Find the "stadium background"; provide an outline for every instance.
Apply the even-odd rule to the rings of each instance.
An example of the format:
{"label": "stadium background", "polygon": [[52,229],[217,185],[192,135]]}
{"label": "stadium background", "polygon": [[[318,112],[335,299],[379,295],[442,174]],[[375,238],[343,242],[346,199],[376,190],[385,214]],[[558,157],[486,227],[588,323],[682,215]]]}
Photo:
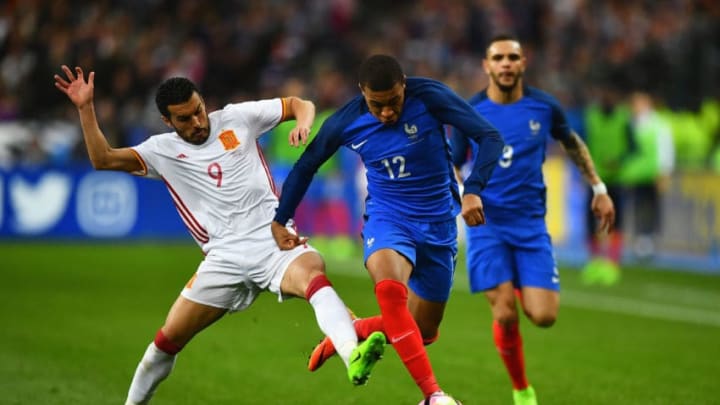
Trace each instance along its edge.
{"label": "stadium background", "polygon": [[[654,266],[720,272],[720,221],[716,220],[720,201],[720,7],[717,2],[697,0],[588,2],[584,1],[392,1],[235,1],[205,7],[199,1],[148,1],[8,1],[0,9],[0,236],[3,240],[120,238],[125,239],[187,239],[162,186],[121,174],[91,173],[74,109],[52,85],[52,76],[63,63],[96,71],[96,101],[100,125],[114,146],[129,146],[165,129],[151,101],[156,84],[172,75],[185,75],[198,83],[211,110],[226,102],[297,94],[316,101],[320,113],[317,123],[356,92],[354,73],[358,63],[368,53],[385,52],[399,56],[409,75],[424,75],[443,80],[466,97],[486,85],[481,63],[485,43],[494,32],[515,32],[523,42],[530,61],[526,81],[558,96],[581,135],[586,106],[596,102],[601,91],[614,90],[618,104],[624,104],[629,91],[640,88],[651,93],[659,102],[662,113],[672,124],[677,166],[668,191],[662,195],[662,226],[655,255],[649,259]],[[349,255],[355,248],[363,199],[362,172],[354,155],[343,152],[323,166],[296,218],[302,232],[312,236],[332,254]],[[576,172],[553,147],[545,170],[549,186],[549,223],[561,263],[578,267],[588,258],[585,246],[585,189]],[[285,147],[282,126],[279,137],[271,133],[261,139],[279,184],[300,152]],[[626,262],[633,263],[633,205],[626,204]]]}
{"label": "stadium background", "polygon": [[[0,404],[117,404],[124,397],[138,359],[202,255],[185,230],[162,183],[117,173],[91,171],[73,106],[51,85],[61,63],[96,71],[96,107],[103,130],[114,145],[127,147],[165,129],[152,102],[155,86],[165,77],[184,74],[199,83],[211,110],[227,102],[296,93],[316,101],[320,119],[357,91],[353,72],[361,59],[371,51],[397,54],[408,72],[444,80],[465,97],[486,84],[480,65],[485,41],[496,31],[513,31],[520,36],[530,59],[528,82],[558,95],[580,133],[585,112],[601,91],[614,90],[621,100],[638,85],[656,96],[673,129],[677,165],[662,203],[663,228],[653,259],[642,262],[633,256],[631,228],[620,283],[612,286],[584,285],[576,270],[588,258],[584,242],[585,190],[576,174],[554,147],[545,168],[550,190],[548,220],[563,265],[561,321],[550,330],[535,329],[522,319],[529,375],[543,404],[717,404],[720,312],[719,220],[720,177],[720,3],[712,0],[606,1],[563,0],[367,1],[352,0],[240,1],[218,2],[147,0],[62,1],[8,0],[0,4]],[[345,382],[341,363],[332,360],[317,373],[303,372],[307,355],[320,336],[310,311],[300,299],[279,304],[268,294],[247,311],[211,327],[195,338],[155,397],[155,405],[265,403],[417,404],[418,390],[391,349],[368,385],[357,390]],[[300,227],[325,254],[332,279],[344,300],[360,315],[377,313],[370,282],[362,270],[356,241],[362,204],[362,173],[352,152],[343,152],[322,168],[298,214]],[[459,272],[439,341],[427,348],[442,385],[465,403],[507,404],[510,386],[493,346],[486,300],[468,293],[466,276]],[[277,180],[281,182],[299,152],[283,146],[284,136],[267,135],[262,140]]]}

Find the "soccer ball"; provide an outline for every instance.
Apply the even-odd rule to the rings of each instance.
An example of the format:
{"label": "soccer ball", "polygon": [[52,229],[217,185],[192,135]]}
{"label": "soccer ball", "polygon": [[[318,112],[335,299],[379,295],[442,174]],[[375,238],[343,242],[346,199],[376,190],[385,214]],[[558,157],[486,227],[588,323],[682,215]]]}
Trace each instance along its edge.
{"label": "soccer ball", "polygon": [[462,405],[461,402],[456,400],[449,395],[443,392],[436,392],[429,397],[420,401],[419,405]]}

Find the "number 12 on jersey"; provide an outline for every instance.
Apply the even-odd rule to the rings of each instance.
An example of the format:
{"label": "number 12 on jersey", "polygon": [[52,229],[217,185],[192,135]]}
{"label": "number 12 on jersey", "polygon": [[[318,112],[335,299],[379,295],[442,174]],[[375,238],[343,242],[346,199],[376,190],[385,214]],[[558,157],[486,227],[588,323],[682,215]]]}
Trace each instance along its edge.
{"label": "number 12 on jersey", "polygon": [[[384,159],[380,162],[382,162],[386,168],[391,179],[409,177],[411,173],[405,171],[405,159],[402,155],[397,155],[392,158],[392,160],[388,159]],[[397,175],[395,174],[393,165],[397,168]]]}

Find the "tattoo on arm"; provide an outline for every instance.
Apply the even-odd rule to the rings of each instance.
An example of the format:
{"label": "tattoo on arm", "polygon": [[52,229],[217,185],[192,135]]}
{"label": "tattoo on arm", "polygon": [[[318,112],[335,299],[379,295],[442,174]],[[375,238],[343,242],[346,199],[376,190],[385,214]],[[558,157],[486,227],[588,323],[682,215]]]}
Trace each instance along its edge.
{"label": "tattoo on arm", "polygon": [[583,177],[590,185],[599,183],[602,180],[598,176],[588,149],[586,145],[576,132],[573,131],[570,137],[565,140],[561,141],[562,146],[569,157],[579,169]]}

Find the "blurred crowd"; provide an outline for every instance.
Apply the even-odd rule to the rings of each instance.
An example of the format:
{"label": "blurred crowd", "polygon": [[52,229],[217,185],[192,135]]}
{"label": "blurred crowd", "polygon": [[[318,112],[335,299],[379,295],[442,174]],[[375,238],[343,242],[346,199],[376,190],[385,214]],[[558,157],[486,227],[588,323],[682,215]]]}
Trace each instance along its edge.
{"label": "blurred crowd", "polygon": [[212,2],[192,0],[102,0],[90,2],[73,0],[6,0],[0,4],[0,167],[20,163],[65,163],[87,160],[74,108],[54,86],[52,77],[63,63],[96,72],[96,108],[101,126],[113,146],[127,146],[140,142],[150,134],[166,131],[153,104],[154,87],[166,77],[183,75],[198,83],[210,110],[221,107],[224,103],[294,94],[312,99],[322,111],[339,106],[356,92],[355,68],[367,54],[381,52],[396,55],[403,63],[408,75],[424,75],[444,81],[465,97],[486,86],[481,63],[488,38],[500,32],[516,34],[522,41],[529,59],[527,82],[555,94],[571,113],[582,116],[585,106],[600,103],[609,108],[626,103],[632,93],[640,90],[650,95],[672,124],[679,168],[720,168],[720,2],[713,0],[392,0],[243,0]]}

